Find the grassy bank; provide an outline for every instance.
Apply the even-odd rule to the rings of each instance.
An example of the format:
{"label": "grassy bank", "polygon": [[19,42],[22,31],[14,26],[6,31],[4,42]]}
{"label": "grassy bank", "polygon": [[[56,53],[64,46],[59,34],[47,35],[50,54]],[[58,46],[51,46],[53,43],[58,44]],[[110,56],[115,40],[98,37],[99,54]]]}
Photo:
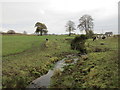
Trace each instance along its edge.
{"label": "grassy bank", "polygon": [[111,37],[113,38],[108,38],[104,40],[100,40],[92,41],[91,39],[87,40],[86,45],[88,53],[88,58],[87,60],[80,57],[78,57],[79,59],[77,63],[73,65],[71,65],[64,67],[64,71],[62,72],[58,72],[62,74],[57,75],[55,74],[52,78],[51,87],[58,88],[117,88],[119,87],[120,89],[118,82],[118,77],[119,79],[118,72],[118,38],[116,37]]}
{"label": "grassy bank", "polygon": [[[18,36],[20,35],[14,36],[11,35],[7,36],[7,35],[2,37],[3,43],[3,51],[2,49],[3,55],[3,69],[2,67],[3,73],[3,88],[15,88],[15,87],[19,88],[23,88],[27,86],[31,81],[44,74],[48,71],[51,66],[52,68],[53,63],[57,61],[57,60],[61,60],[66,54],[74,53],[77,51],[70,50],[70,46],[69,39],[73,38],[75,37],[61,36]],[[48,38],[49,40],[47,41],[44,39]]]}

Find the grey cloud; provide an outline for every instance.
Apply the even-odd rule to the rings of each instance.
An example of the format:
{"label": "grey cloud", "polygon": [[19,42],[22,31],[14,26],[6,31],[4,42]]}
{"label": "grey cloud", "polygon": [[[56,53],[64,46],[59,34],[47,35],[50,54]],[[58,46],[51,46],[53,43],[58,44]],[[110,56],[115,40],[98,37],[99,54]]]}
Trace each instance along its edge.
{"label": "grey cloud", "polygon": [[[117,30],[117,28],[118,22],[117,24],[118,17],[117,19],[117,15],[116,11],[114,15],[112,12],[112,14],[106,17],[102,16],[103,10],[105,9],[98,9],[90,10],[77,11],[79,12],[57,11],[51,10],[51,9],[48,3],[45,3],[47,2],[43,0],[42,2],[32,3],[29,2],[25,3],[26,2],[22,3],[3,3],[2,11],[3,17],[3,23],[1,23],[3,26],[3,28],[10,29],[14,29],[18,32],[21,32],[25,30],[30,33],[33,33],[35,31],[34,24],[39,21],[40,22],[42,22],[46,24],[48,28],[50,34],[51,33],[68,33],[66,32],[65,31],[65,26],[67,21],[70,20],[74,21],[76,25],[77,26],[79,22],[80,21],[78,21],[81,16],[85,14],[89,14],[93,17],[95,26],[94,29],[95,32],[101,32],[100,29],[107,30],[113,30],[116,34]],[[79,32],[79,30],[75,31],[78,32]]]}

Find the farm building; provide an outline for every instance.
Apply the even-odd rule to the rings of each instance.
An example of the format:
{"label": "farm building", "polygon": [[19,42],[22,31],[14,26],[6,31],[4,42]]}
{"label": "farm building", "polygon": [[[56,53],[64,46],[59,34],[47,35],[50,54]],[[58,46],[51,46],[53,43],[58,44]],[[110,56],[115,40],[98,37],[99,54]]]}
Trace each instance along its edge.
{"label": "farm building", "polygon": [[105,35],[108,36],[112,36],[113,34],[113,32],[106,32]]}

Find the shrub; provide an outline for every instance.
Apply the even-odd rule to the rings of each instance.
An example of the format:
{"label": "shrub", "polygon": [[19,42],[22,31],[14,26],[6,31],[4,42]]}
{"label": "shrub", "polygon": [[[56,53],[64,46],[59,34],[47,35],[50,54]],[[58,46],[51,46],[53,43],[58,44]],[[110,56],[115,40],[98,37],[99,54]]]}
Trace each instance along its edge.
{"label": "shrub", "polygon": [[89,30],[89,33],[87,35],[88,38],[92,38],[94,34],[95,33],[91,30]]}
{"label": "shrub", "polygon": [[71,49],[80,51],[80,53],[86,53],[85,42],[87,38],[86,35],[81,35],[76,37],[72,40],[71,45]]}
{"label": "shrub", "polygon": [[[23,77],[23,76],[13,76],[8,78],[7,77],[4,77],[2,84],[3,88],[25,88],[28,85],[28,82],[27,81],[28,81],[29,77],[27,76],[26,77]],[[19,89],[18,90],[19,90]],[[21,89],[20,90],[21,90]]]}

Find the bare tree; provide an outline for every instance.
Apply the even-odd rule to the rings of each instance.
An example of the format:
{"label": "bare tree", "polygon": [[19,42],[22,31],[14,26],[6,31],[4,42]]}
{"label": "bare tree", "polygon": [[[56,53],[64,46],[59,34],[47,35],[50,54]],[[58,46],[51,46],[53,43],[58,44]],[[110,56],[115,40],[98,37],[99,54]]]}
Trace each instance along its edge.
{"label": "bare tree", "polygon": [[79,23],[78,27],[81,31],[85,30],[86,34],[87,35],[88,35],[90,30],[92,30],[94,25],[93,24],[93,20],[91,16],[89,15],[83,15],[79,20],[80,25]]}
{"label": "bare tree", "polygon": [[76,30],[75,27],[75,23],[74,22],[69,20],[66,25],[66,31],[70,32],[69,33],[69,37],[70,36],[72,31]]}

